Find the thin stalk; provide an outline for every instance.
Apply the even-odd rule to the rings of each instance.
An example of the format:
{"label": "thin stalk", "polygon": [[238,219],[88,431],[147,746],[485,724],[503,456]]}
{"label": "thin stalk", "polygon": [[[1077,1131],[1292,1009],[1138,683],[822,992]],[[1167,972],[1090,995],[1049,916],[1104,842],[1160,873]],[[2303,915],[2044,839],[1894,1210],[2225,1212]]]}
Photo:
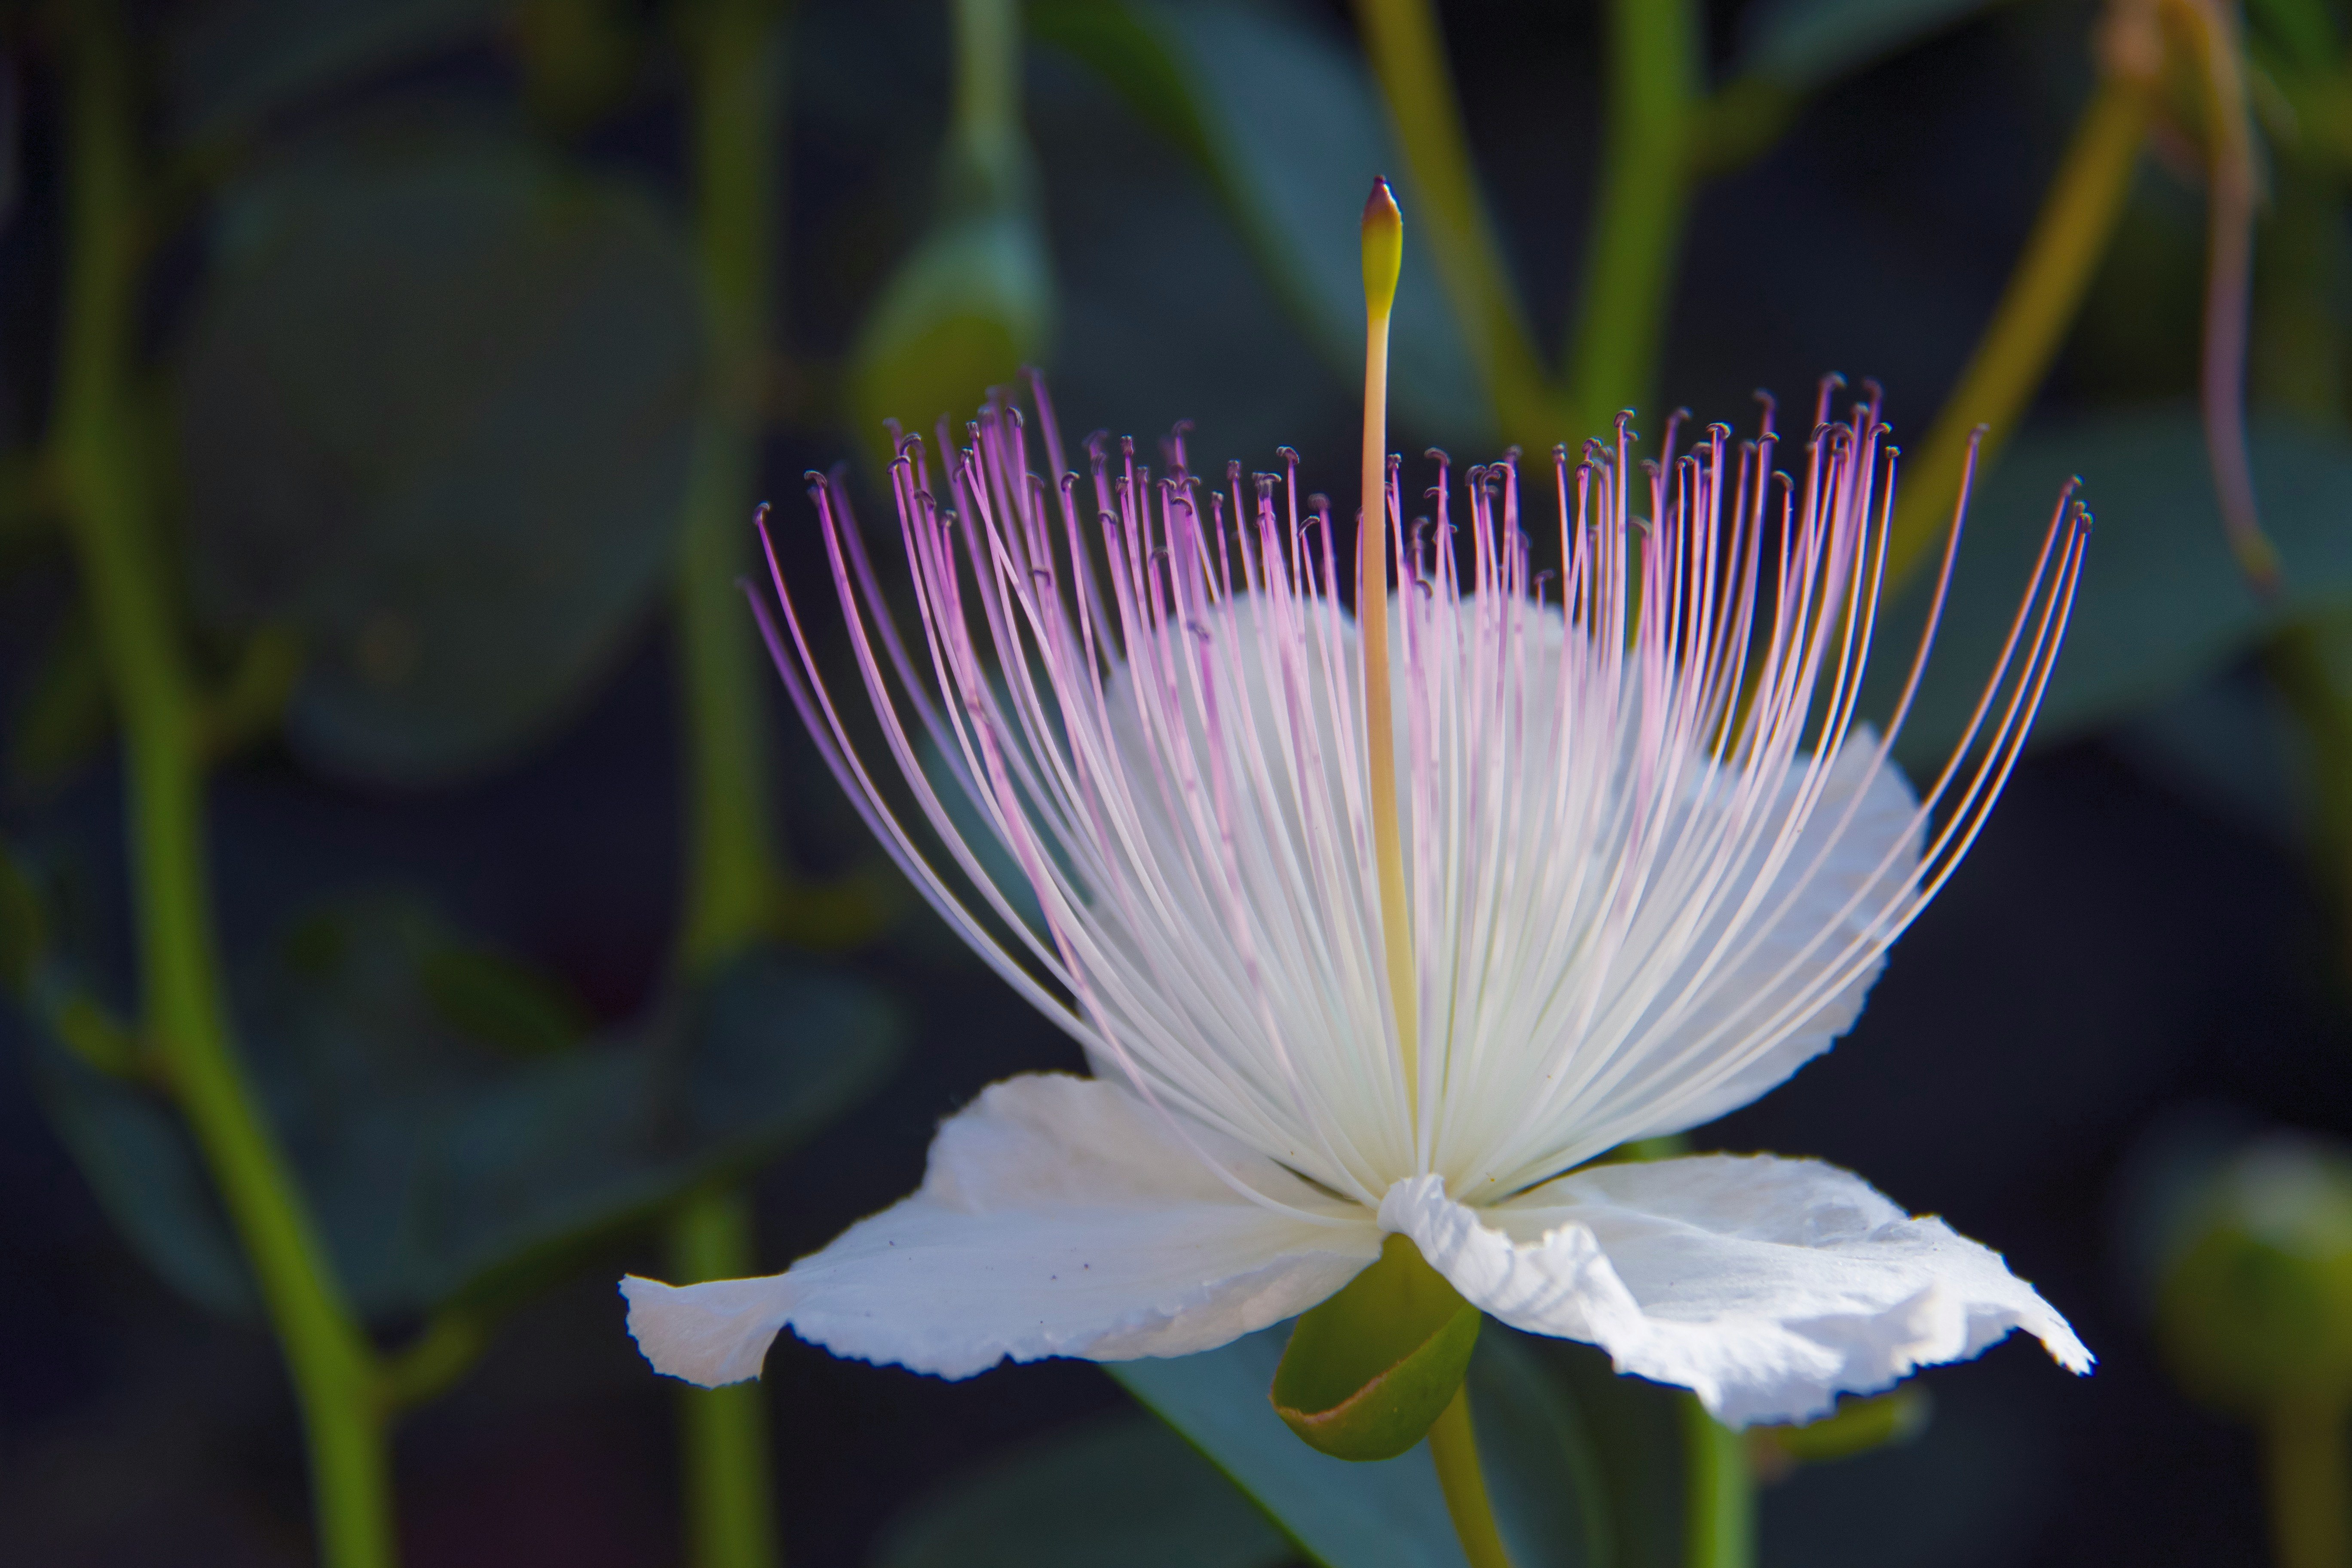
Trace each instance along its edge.
{"label": "thin stalk", "polygon": [[1756,1557],[1755,1482],[1742,1436],[1714,1419],[1694,1395],[1681,1395],[1685,1458],[1685,1568],[1750,1568]]}
{"label": "thin stalk", "polygon": [[1602,176],[1567,363],[1578,438],[1601,435],[1621,408],[1644,405],[1654,389],[1679,249],[1694,184],[1693,132],[1702,110],[1698,14],[1696,0],[1610,0],[1607,23],[1609,70]]}
{"label": "thin stalk", "polygon": [[[680,1395],[689,1561],[704,1568],[749,1568],[781,1563],[777,1521],[772,1502],[772,1468],[763,1385],[756,1381],[719,1389],[687,1389]],[[739,1190],[721,1189],[699,1195],[681,1206],[669,1227],[670,1265],[679,1284],[742,1277],[758,1272],[756,1235],[751,1204]]]}
{"label": "thin stalk", "polygon": [[688,871],[683,956],[689,970],[707,968],[766,930],[777,898],[769,722],[756,640],[734,582],[751,563],[751,519],[768,355],[782,100],[782,16],[770,0],[709,0],[690,12],[686,29],[708,394],[684,500],[676,593],[690,782]]}
{"label": "thin stalk", "polygon": [[131,80],[120,16],[105,0],[74,5],[68,111],[68,258],[54,443],[71,531],[121,716],[126,771],[126,811],[145,1029],[238,1236],[287,1361],[304,1420],[320,1553],[331,1568],[387,1568],[396,1558],[385,1415],[373,1349],[344,1300],[294,1175],[237,1061],[220,979],[204,840],[200,706],[167,595],[131,383],[142,213]]}
{"label": "thin stalk", "polygon": [[1427,1441],[1449,1513],[1469,1568],[1511,1568],[1511,1561],[1502,1541],[1483,1476],[1465,1387],[1458,1390],[1431,1429]]}
{"label": "thin stalk", "polygon": [[1452,311],[1472,354],[1507,440],[1539,447],[1558,439],[1544,374],[1477,182],[1440,26],[1430,0],[1355,0],[1360,30],[1379,81],[1421,209],[1417,214]]}
{"label": "thin stalk", "polygon": [[2347,1492],[2347,1480],[2352,1480],[2352,1456],[2347,1455],[2345,1433],[2346,1412],[2336,1401],[2282,1404],[2269,1414],[2263,1430],[2266,1482],[2277,1568],[2342,1568],[2352,1562],[2352,1492]]}
{"label": "thin stalk", "polygon": [[2104,79],[2085,109],[1999,304],[1917,457],[1907,463],[1887,551],[1887,580],[1899,586],[1944,536],[1976,427],[1987,429],[1979,460],[1989,464],[2021,418],[2063,342],[2117,225],[2151,112],[2147,89],[2136,81],[2111,75]]}
{"label": "thin stalk", "polygon": [[[688,771],[688,870],[679,963],[688,975],[706,974],[773,927],[781,887],[773,825],[769,721],[755,642],[733,583],[750,563],[751,516],[770,341],[782,117],[784,13],[772,0],[705,0],[686,17],[694,177],[709,390],[684,503],[676,589]],[[764,1399],[758,1384],[719,1390],[681,1389],[677,1394],[690,1560],[698,1568],[771,1568],[781,1561]],[[670,1217],[667,1242],[680,1283],[757,1273],[758,1251],[750,1205],[739,1192],[714,1189],[688,1197]]]}

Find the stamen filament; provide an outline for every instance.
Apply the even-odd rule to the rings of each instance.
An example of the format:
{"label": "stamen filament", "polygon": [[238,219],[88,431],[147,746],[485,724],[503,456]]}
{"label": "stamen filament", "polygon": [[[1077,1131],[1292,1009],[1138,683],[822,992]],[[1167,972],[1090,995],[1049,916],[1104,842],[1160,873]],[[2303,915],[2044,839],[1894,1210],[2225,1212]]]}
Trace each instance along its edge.
{"label": "stamen filament", "polygon": [[1402,218],[1385,179],[1377,179],[1363,211],[1361,238],[1367,317],[1358,607],[1362,667],[1370,821],[1377,863],[1385,966],[1398,1039],[1408,1121],[1417,1129],[1419,1119],[1416,989],[1399,822],[1388,633],[1386,394],[1390,322],[1402,264]]}

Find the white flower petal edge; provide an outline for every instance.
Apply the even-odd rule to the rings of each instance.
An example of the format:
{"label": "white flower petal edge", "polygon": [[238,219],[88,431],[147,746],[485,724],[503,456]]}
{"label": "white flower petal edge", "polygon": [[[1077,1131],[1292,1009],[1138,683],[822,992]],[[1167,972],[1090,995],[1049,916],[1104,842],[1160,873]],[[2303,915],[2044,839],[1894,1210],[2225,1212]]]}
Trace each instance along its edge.
{"label": "white flower petal edge", "polygon": [[1381,1209],[1381,1228],[1406,1234],[1468,1300],[1503,1321],[1528,1331],[1588,1341],[1610,1352],[1619,1371],[1693,1389],[1714,1416],[1730,1425],[1806,1420],[1828,1412],[1839,1394],[1883,1390],[1921,1365],[1970,1358],[2019,1327],[2036,1335],[2057,1361],[2079,1374],[2094,1359],[2063,1320],[1994,1253],[1933,1218],[1913,1218],[1855,1175],[1814,1161],[1717,1155],[1586,1168],[1493,1208],[1475,1210],[1448,1199],[1435,1177],[1407,1178],[1392,1186]]}
{"label": "white flower petal edge", "polygon": [[[1058,1075],[1027,1075],[995,1084],[940,1128],[920,1190],[778,1276],[675,1288],[633,1277],[623,1282],[631,1333],[656,1370],[711,1387],[752,1377],[781,1327],[840,1354],[959,1379],[1010,1360],[1074,1355],[1101,1361],[1194,1353],[1270,1325],[1328,1299],[1379,1254],[1381,1233],[1369,1209],[1333,1202],[1270,1161],[1198,1126],[1183,1134],[1131,1092],[1115,1083]],[[1212,1159],[1233,1178],[1281,1207],[1255,1203],[1217,1176]]]}

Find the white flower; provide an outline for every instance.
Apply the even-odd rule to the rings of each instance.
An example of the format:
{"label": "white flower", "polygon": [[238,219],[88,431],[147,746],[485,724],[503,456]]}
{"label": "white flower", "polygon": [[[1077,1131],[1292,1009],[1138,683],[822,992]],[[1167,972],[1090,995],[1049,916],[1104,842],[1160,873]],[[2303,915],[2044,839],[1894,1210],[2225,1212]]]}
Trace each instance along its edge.
{"label": "white flower", "polygon": [[[2013,763],[2064,626],[2086,531],[2064,498],[1977,729],[1922,804],[1855,710],[1876,609],[1895,461],[1873,405],[1830,423],[1827,387],[1800,477],[1775,477],[1772,431],[1736,447],[1723,426],[1642,474],[1627,446],[1554,458],[1561,574],[1531,583],[1516,462],[1470,470],[1462,529],[1442,468],[1432,527],[1403,524],[1392,463],[1388,503],[1404,585],[1391,610],[1398,808],[1413,1002],[1401,1026],[1388,982],[1355,628],[1339,605],[1329,518],[1300,515],[1295,472],[1208,487],[1185,471],[1180,435],[1162,477],[1094,441],[1091,481],[1031,474],[1022,418],[992,405],[939,486],[912,441],[892,472],[923,637],[900,641],[837,486],[813,488],[853,648],[911,808],[894,810],[851,742],[779,573],[787,629],[761,616],[792,693],[843,784],[914,884],[989,963],[1084,1045],[1095,1076],[1028,1075],[995,1085],[940,1129],[921,1190],[777,1277],[686,1287],[627,1279],[631,1331],[657,1369],[709,1385],[753,1376],[781,1326],[838,1353],[961,1378],[1008,1358],[1173,1356],[1211,1349],[1327,1300],[1402,1232],[1475,1306],[1516,1328],[1595,1342],[1625,1372],[1691,1388],[1724,1421],[1796,1420],[2025,1328],[2076,1372],[2092,1359],[2062,1319],[1989,1250],[1822,1163],[1756,1155],[1588,1165],[1614,1145],[1702,1124],[1764,1093],[1851,1026],[1893,941],[1953,869]],[[968,839],[922,767],[922,735],[945,753],[998,843]],[[978,898],[963,898],[910,831],[919,818]],[[1041,384],[1039,422],[1053,472],[1066,468]],[[1026,889],[991,878],[1008,852]]]}

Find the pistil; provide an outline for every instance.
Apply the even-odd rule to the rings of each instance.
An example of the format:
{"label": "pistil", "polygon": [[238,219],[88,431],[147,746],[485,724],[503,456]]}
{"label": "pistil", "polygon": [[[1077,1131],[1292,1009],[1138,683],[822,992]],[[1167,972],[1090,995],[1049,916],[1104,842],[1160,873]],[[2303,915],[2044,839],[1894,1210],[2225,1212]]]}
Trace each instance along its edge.
{"label": "pistil", "polygon": [[1361,654],[1370,816],[1377,865],[1386,973],[1395,1023],[1407,1111],[1418,1123],[1417,1008],[1397,802],[1395,752],[1389,661],[1385,412],[1390,322],[1402,265],[1402,218],[1385,178],[1377,179],[1362,213],[1361,243],[1367,315],[1358,605]]}

